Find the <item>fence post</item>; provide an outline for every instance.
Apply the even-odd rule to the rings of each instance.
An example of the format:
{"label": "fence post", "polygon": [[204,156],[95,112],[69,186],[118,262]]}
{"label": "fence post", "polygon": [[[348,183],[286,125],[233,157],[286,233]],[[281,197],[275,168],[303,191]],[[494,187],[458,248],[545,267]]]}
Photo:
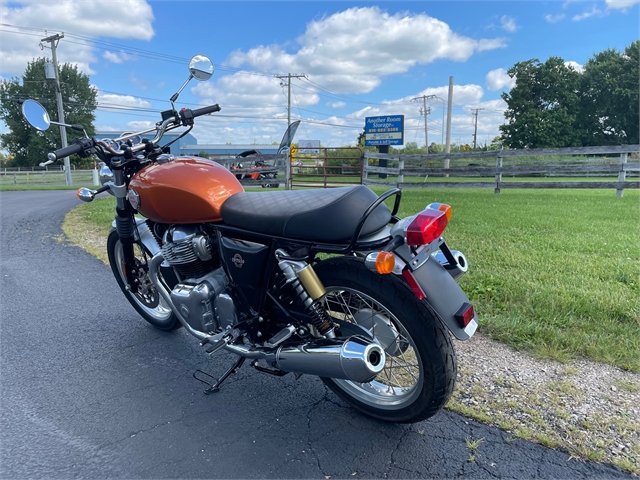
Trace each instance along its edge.
{"label": "fence post", "polygon": [[362,152],[362,167],[361,182],[362,184],[366,184],[366,180],[368,179],[368,161],[367,152]]}
{"label": "fence post", "polygon": [[[618,182],[624,182],[626,179],[626,173],[624,169],[624,165],[627,163],[628,157],[628,153],[623,153],[620,155],[621,163],[621,168],[618,177]],[[624,191],[623,186],[619,186],[621,187],[616,190],[616,193],[617,197],[623,197]]]}
{"label": "fence post", "polygon": [[503,163],[502,151],[501,150],[497,152],[496,163],[496,176],[495,174],[496,187],[494,191],[495,194],[500,194],[500,184],[502,180],[502,173],[500,173]]}
{"label": "fence post", "polygon": [[400,184],[404,182],[404,176],[402,172],[404,168],[404,159],[400,155],[398,164],[400,172],[399,172],[397,180],[397,187],[400,188]]}

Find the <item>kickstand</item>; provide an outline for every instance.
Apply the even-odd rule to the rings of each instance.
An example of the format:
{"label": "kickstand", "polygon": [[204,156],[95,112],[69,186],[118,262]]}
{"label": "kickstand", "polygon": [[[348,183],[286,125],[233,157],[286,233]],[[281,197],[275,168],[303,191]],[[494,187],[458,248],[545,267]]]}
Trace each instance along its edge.
{"label": "kickstand", "polygon": [[[235,364],[230,368],[218,379],[203,371],[199,370],[193,373],[193,377],[197,380],[210,386],[204,392],[205,395],[210,395],[208,394],[219,392],[221,384],[232,374],[236,372],[243,364],[245,360],[245,357],[239,357]],[[215,383],[213,384],[208,381],[198,377],[196,374],[200,374],[204,375],[209,378],[215,380]]]}

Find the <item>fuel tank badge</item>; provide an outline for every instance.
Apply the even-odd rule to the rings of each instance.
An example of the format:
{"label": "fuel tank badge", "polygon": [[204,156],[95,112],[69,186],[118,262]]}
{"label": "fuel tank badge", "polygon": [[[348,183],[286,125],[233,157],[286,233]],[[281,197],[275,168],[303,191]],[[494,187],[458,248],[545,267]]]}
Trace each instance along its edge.
{"label": "fuel tank badge", "polygon": [[232,258],[231,260],[234,265],[238,268],[242,268],[245,262],[241,255],[239,254],[235,254]]}
{"label": "fuel tank badge", "polygon": [[132,189],[127,193],[127,198],[129,202],[134,209],[139,209],[140,203],[140,198],[138,194]]}

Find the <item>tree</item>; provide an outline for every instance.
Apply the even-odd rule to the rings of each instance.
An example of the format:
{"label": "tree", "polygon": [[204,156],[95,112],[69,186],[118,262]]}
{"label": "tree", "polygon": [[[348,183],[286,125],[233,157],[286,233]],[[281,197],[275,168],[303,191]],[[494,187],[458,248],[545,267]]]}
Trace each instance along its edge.
{"label": "tree", "polygon": [[[45,58],[38,58],[28,63],[22,79],[15,77],[9,80],[3,80],[0,84],[0,117],[8,127],[10,132],[0,135],[0,146],[16,156],[12,163],[16,166],[33,166],[45,161],[48,153],[61,147],[60,130],[54,125],[44,132],[38,132],[27,124],[21,113],[21,103],[29,97],[40,102],[47,110],[52,120],[58,121],[55,81],[46,79],[44,70]],[[65,123],[83,125],[89,135],[93,136],[95,132],[93,124],[96,104],[96,92],[90,85],[88,76],[78,71],[77,67],[67,63],[58,68],[64,107]],[[78,156],[71,156],[71,162],[77,164],[83,162]],[[69,135],[76,133],[68,130]]]}
{"label": "tree", "polygon": [[517,63],[508,70],[509,77],[516,78],[516,85],[508,92],[503,92],[502,97],[509,106],[505,112],[506,123],[500,127],[505,145],[512,148],[564,147],[581,145],[581,135],[576,126],[579,113],[580,99],[580,74],[572,68],[566,65],[561,57],[550,57],[544,64],[535,59]]}
{"label": "tree", "polygon": [[624,54],[614,49],[609,49],[595,54],[585,65],[581,84],[582,96],[580,122],[584,145],[639,144],[639,120],[639,51],[640,41],[635,41],[625,49]]}

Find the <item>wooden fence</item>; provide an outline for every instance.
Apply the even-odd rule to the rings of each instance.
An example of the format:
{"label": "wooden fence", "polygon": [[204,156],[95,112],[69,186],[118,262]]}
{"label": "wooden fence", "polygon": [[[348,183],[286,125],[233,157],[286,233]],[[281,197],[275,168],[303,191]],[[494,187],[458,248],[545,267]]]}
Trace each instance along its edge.
{"label": "wooden fence", "polygon": [[[468,153],[428,155],[399,155],[364,152],[363,184],[394,186],[402,188],[493,188],[497,195],[503,188],[613,188],[620,198],[625,188],[640,188],[638,177],[640,166],[638,156],[640,145],[501,150]],[[386,161],[387,166],[380,166],[380,160]],[[594,176],[604,178],[585,179]],[[484,177],[492,180],[480,181]],[[374,179],[372,174],[377,174],[378,178]],[[628,175],[634,179],[629,182]],[[556,178],[560,181],[551,181]]]}

